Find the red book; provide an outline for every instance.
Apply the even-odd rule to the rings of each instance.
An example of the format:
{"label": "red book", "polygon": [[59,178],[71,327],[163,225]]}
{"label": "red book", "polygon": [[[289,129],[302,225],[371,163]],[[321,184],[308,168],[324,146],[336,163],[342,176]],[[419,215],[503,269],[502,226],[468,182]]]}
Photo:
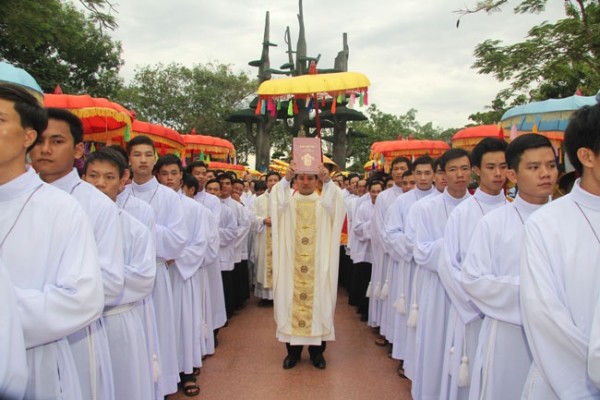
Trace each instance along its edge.
{"label": "red book", "polygon": [[298,137],[293,139],[293,159],[296,164],[296,168],[295,172],[299,174],[313,174],[318,175],[320,166],[322,162],[321,143],[320,139],[316,137],[312,138]]}

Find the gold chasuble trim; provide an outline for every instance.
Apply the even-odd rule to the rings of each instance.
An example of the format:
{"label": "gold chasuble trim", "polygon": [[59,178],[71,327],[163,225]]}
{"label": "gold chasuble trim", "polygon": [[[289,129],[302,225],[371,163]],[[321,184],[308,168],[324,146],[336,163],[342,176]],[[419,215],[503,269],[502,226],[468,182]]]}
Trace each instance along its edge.
{"label": "gold chasuble trim", "polygon": [[296,222],[295,245],[294,268],[294,285],[292,315],[292,335],[297,336],[312,336],[312,328],[314,297],[315,275],[316,233],[316,200],[308,201],[298,201],[296,204]]}
{"label": "gold chasuble trim", "polygon": [[[272,265],[273,257],[272,234],[272,230],[271,226],[266,226],[266,250],[265,269],[265,273],[264,288],[269,289],[273,287],[273,263]],[[267,217],[269,215],[267,212]]]}

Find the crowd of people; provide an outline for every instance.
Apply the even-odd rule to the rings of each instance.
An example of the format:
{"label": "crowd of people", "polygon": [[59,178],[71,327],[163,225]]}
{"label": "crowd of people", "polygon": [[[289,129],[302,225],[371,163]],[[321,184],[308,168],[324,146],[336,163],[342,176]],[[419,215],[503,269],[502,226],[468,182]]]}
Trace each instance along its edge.
{"label": "crowd of people", "polygon": [[[306,344],[314,367],[324,370],[326,341],[335,340],[334,319],[338,285],[347,291],[349,304],[356,307],[357,317],[374,330],[374,345],[389,346],[389,357],[398,360],[398,379],[410,379],[414,399],[600,398],[600,321],[597,261],[600,251],[600,104],[575,112],[565,134],[565,151],[580,177],[566,196],[550,202],[558,179],[557,152],[545,136],[525,133],[508,144],[497,138],[485,138],[470,152],[453,148],[435,160],[426,155],[413,160],[401,157],[392,160],[389,175],[376,172],[366,175],[333,173],[322,166],[314,174],[296,173],[293,160],[284,176],[271,170],[259,178],[209,170],[206,164],[197,160],[184,167],[176,155],[157,156],[153,141],[145,136],[136,136],[123,147],[107,146],[87,155],[81,171],[73,163],[84,156],[82,121],[65,109],[44,109],[33,96],[16,85],[0,84],[0,342],[0,399],[161,399],[180,390],[189,397],[201,393],[196,379],[205,358],[215,353],[219,331],[253,297],[261,307],[273,307],[277,339],[287,345],[283,369],[294,368]],[[507,183],[517,188],[515,198],[505,195]],[[473,173],[478,187],[469,192]]]}

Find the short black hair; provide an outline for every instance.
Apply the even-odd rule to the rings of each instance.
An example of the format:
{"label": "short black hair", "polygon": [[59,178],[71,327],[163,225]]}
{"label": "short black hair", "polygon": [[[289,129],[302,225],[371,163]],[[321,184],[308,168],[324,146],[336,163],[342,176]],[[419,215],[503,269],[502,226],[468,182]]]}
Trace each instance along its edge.
{"label": "short black hair", "polygon": [[233,175],[231,173],[227,172],[222,172],[224,173],[219,174],[216,178],[219,183],[223,180],[229,180],[232,185],[235,179]]}
{"label": "short black hair", "polygon": [[266,182],[262,181],[257,181],[255,184],[254,188],[255,192],[259,191],[263,191],[267,190],[267,186]]}
{"label": "short black hair", "polygon": [[109,146],[105,147],[108,148],[109,148],[117,152],[122,156],[126,163],[127,166],[129,163],[129,158],[127,153],[125,149],[118,145],[114,144]]}
{"label": "short black hair", "polygon": [[232,184],[241,184],[242,186],[244,185],[244,181],[240,179],[236,178],[234,180],[233,178]]}
{"label": "short black hair", "polygon": [[82,143],[84,134],[83,129],[83,125],[80,119],[73,113],[66,109],[60,108],[47,108],[48,120],[52,119],[62,121],[68,124],[70,132],[73,138],[75,144]]}
{"label": "short black hair", "polygon": [[359,178],[360,180],[360,178],[359,174],[355,173],[350,173],[348,176],[348,181],[350,181],[354,178]]}
{"label": "short black hair", "polygon": [[15,110],[19,115],[22,128],[31,128],[37,132],[37,136],[36,140],[27,150],[31,150],[35,144],[41,140],[41,136],[43,132],[47,127],[47,112],[33,95],[20,86],[8,83],[0,83],[0,99],[13,102]]}
{"label": "short black hair", "polygon": [[198,180],[191,174],[187,173],[183,176],[182,185],[187,187],[190,188],[194,188],[194,195],[198,192],[199,188],[199,184]]}
{"label": "short black hair", "polygon": [[153,151],[156,151],[155,148],[154,142],[148,136],[142,135],[140,135],[133,138],[127,143],[126,148],[128,154],[130,155],[132,150],[134,146],[139,145],[148,145],[152,147]]}
{"label": "short black hair", "polygon": [[409,170],[410,169],[412,168],[412,164],[410,160],[407,157],[401,156],[393,159],[392,164],[391,162],[390,170],[392,170],[395,165],[401,163],[406,163]]}
{"label": "short black hair", "polygon": [[446,151],[440,158],[440,164],[441,169],[445,172],[447,163],[451,161],[459,158],[466,157],[470,160],[469,153],[465,150],[461,148],[454,148]]}
{"label": "short black hair", "polygon": [[221,186],[219,181],[215,178],[211,179],[209,179],[206,183],[205,185],[208,186],[208,185],[214,183],[218,183],[220,187]]}
{"label": "short black hair", "polygon": [[278,172],[274,171],[268,171],[266,175],[265,180],[269,180],[267,179],[271,176],[276,176],[280,179],[281,179],[281,175]]}
{"label": "short black hair", "polygon": [[472,166],[476,166],[480,168],[483,156],[487,153],[492,152],[505,152],[507,147],[507,143],[505,141],[498,138],[490,137],[486,137],[479,142],[473,149],[471,153],[471,162]]}
{"label": "short black hair", "polygon": [[527,150],[548,147],[554,152],[554,148],[548,138],[539,134],[530,133],[521,135],[514,139],[507,147],[505,154],[507,163],[509,168],[517,171],[523,153]]}
{"label": "short black hair", "polygon": [[412,176],[413,174],[413,170],[409,169],[409,170],[403,172],[402,176],[403,178],[405,177]]}
{"label": "short black hair", "polygon": [[565,132],[564,139],[565,152],[568,156],[571,163],[575,169],[579,174],[583,174],[583,166],[577,156],[577,151],[581,148],[588,148],[593,151],[596,156],[600,155],[600,103],[593,106],[585,106],[576,111],[572,115]]}
{"label": "short black hair", "polygon": [[434,174],[439,166],[442,171],[443,171],[442,167],[441,166],[442,161],[440,156],[440,158],[435,159],[433,162],[433,166]]}
{"label": "short black hair", "polygon": [[189,175],[190,174],[193,172],[194,168],[201,167],[203,167],[207,169],[208,172],[208,168],[207,164],[202,161],[195,161],[191,163],[186,167],[186,171]]}
{"label": "short black hair", "polygon": [[433,170],[434,168],[434,160],[428,155],[423,155],[414,160],[412,164],[413,170],[419,165],[428,165],[432,167]]}
{"label": "short black hair", "polygon": [[375,179],[373,180],[367,180],[367,188],[370,192],[372,186],[377,184],[381,186],[383,191],[384,188],[385,190],[385,184],[381,180]]}
{"label": "short black hair", "polygon": [[106,162],[112,165],[118,169],[119,173],[119,178],[123,178],[127,164],[125,160],[121,154],[114,149],[110,147],[105,147],[94,152],[88,155],[85,161],[83,170],[85,175],[89,165],[95,162]]}
{"label": "short black hair", "polygon": [[158,173],[163,166],[172,165],[177,165],[179,169],[180,172],[183,172],[183,169],[181,160],[176,156],[172,154],[168,154],[168,155],[161,156],[156,162],[155,166],[154,167],[154,173]]}

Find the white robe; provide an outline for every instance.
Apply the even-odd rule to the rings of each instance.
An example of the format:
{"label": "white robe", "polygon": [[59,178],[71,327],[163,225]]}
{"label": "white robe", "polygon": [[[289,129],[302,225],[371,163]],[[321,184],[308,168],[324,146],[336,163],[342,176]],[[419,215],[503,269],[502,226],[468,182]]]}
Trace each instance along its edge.
{"label": "white robe", "polygon": [[140,310],[143,306],[141,300],[151,294],[154,284],[156,270],[155,265],[155,252],[150,230],[143,224],[124,210],[119,210],[120,224],[122,232],[124,257],[125,285],[124,289],[119,297],[118,305],[105,311],[103,318],[105,330],[109,339],[111,360],[113,375],[115,399],[151,399],[154,395],[154,385],[151,364],[151,356],[148,350],[146,327]]}
{"label": "white robe", "polygon": [[203,220],[204,234],[207,242],[207,246],[199,273],[200,277],[200,291],[198,294],[202,296],[203,311],[202,315],[204,319],[200,338],[202,355],[214,354],[215,348],[213,331],[223,326],[226,321],[226,314],[223,287],[218,253],[220,248],[219,229],[214,229],[218,224],[213,213],[207,208],[200,204],[200,209]]}
{"label": "white robe", "polygon": [[[434,190],[431,194],[425,197],[411,206],[407,215],[406,221],[405,232],[407,241],[404,245],[412,247],[412,255],[410,260],[406,265],[410,272],[410,279],[407,299],[406,304],[407,321],[406,344],[404,363],[404,374],[410,379],[414,378],[416,371],[417,349],[417,328],[419,304],[419,296],[422,280],[420,274],[420,268],[416,263],[414,259],[414,244],[416,236],[417,223],[420,219],[421,205],[442,194],[439,190]],[[415,313],[415,322],[414,326],[408,324],[413,313]]]}
{"label": "white robe", "polygon": [[391,332],[393,346],[392,357],[403,361],[406,355],[407,322],[410,293],[410,286],[412,269],[409,264],[413,257],[413,248],[412,241],[409,241],[405,232],[406,222],[409,211],[413,204],[431,194],[435,190],[433,187],[425,191],[416,188],[397,197],[393,204],[388,209],[388,214],[385,224],[385,238],[392,262],[390,266],[391,271],[390,300],[387,304],[393,317],[393,328]]}
{"label": "white robe", "polygon": [[[151,293],[141,300],[140,307],[135,308],[144,324],[144,330],[147,340],[147,351],[152,362],[151,368],[156,386],[160,372],[160,351],[159,347],[157,322],[152,293]],[[127,192],[123,191],[117,195],[117,204],[120,209],[124,210],[141,222],[148,228],[151,234],[151,239],[152,251],[155,256],[156,252],[156,226],[153,208],[148,203],[133,196],[131,192]],[[162,400],[160,393],[155,393],[154,397],[158,400]],[[156,263],[154,262],[153,269],[155,277],[156,275]]]}
{"label": "white robe", "polygon": [[249,233],[252,222],[252,219],[250,214],[243,205],[232,198],[230,197],[221,200],[221,202],[232,211],[234,219],[236,222],[236,237],[234,243],[234,264],[238,263],[247,258],[247,237]]}
{"label": "white robe", "polygon": [[588,375],[591,381],[600,389],[600,303],[597,301],[590,333],[590,341],[588,349]]}
{"label": "white robe", "polygon": [[398,196],[402,194],[402,189],[396,185],[391,188],[385,190],[378,195],[375,205],[371,227],[372,229],[372,253],[373,257],[372,270],[369,293],[370,300],[369,307],[368,325],[374,327],[381,327],[382,331],[381,334],[384,335],[387,328],[385,325],[388,316],[383,314],[383,304],[388,297],[382,295],[382,289],[384,292],[388,289],[384,289],[387,279],[387,265],[389,262],[389,256],[384,239],[385,231],[385,220],[387,216],[387,209]]}
{"label": "white robe", "polygon": [[[82,394],[77,371],[67,337],[99,318],[104,306],[102,279],[92,227],[88,217],[78,202],[66,193],[42,182],[30,168],[26,173],[0,186],[0,237],[7,239],[0,251],[0,257],[8,271],[14,285],[27,353],[28,371],[28,380],[25,398],[43,399],[82,399]],[[27,198],[39,187],[27,205],[22,208]],[[9,235],[6,234],[15,221],[17,221]],[[23,213],[16,220],[21,208]]]}
{"label": "white robe", "polygon": [[[356,237],[355,227],[357,222],[356,221],[357,216],[360,208],[365,202],[372,203],[369,193],[362,196],[355,198],[351,205],[352,209],[347,212],[352,214],[352,225],[349,229],[348,238],[348,246],[351,250],[349,255],[354,263],[364,262],[354,258],[356,256],[352,253],[352,249],[360,247],[359,241]],[[369,239],[369,263],[371,263],[371,249],[370,232],[371,228],[370,223],[368,225],[369,229],[368,233]],[[372,214],[369,214],[371,218],[372,218]],[[364,223],[367,221],[363,221],[363,225]]]}
{"label": "white robe", "polygon": [[519,249],[522,242],[523,222],[540,206],[527,203],[518,194],[515,201],[490,212],[480,221],[472,235],[479,239],[470,243],[463,263],[462,282],[464,289],[475,305],[484,315],[480,333],[478,346],[473,364],[473,371],[469,398],[474,399],[484,398],[495,399],[518,398],[523,390],[523,386],[531,363],[531,357],[523,329],[519,303],[519,262],[521,255]]}
{"label": "white robe", "polygon": [[417,399],[436,399],[440,397],[442,367],[444,356],[445,330],[447,325],[448,307],[448,299],[438,276],[438,270],[445,261],[443,255],[443,245],[444,231],[449,217],[455,207],[470,196],[468,192],[461,198],[455,198],[449,194],[447,189],[441,195],[421,204],[414,245],[414,258],[420,269],[421,287],[419,293],[419,309],[417,327],[416,371],[413,381],[412,389],[413,397]]}
{"label": "white robe", "polygon": [[160,348],[160,365],[161,373],[157,387],[158,397],[177,392],[178,372],[174,320],[173,316],[174,312],[171,281],[166,266],[166,261],[176,259],[184,249],[187,238],[187,233],[180,199],[178,194],[171,189],[159,184],[155,177],[142,184],[132,183],[124,188],[124,192],[145,201],[153,208],[156,221],[156,257],[157,267],[155,284],[153,292],[153,299],[158,331],[158,340]]}
{"label": "white robe", "polygon": [[[335,340],[335,334],[333,320],[337,296],[337,286],[338,278],[340,234],[346,211],[340,189],[331,181],[324,183],[321,196],[315,193],[305,196],[297,192],[290,196],[288,180],[284,178],[273,187],[270,199],[270,206],[273,230],[273,276],[274,311],[277,327],[276,336],[279,341],[297,345],[320,345],[322,341]],[[314,264],[301,267],[296,264],[296,229],[302,230],[302,221],[296,221],[296,213],[299,202],[315,202],[316,223],[315,242],[307,244],[315,247]],[[295,320],[294,305],[300,307],[307,295],[306,309],[312,302],[312,307],[307,314],[313,318],[309,321]],[[295,274],[313,274],[314,280],[307,284],[306,292],[299,289],[295,292]],[[310,332],[299,334],[296,325],[302,328],[305,323],[310,327]]]}
{"label": "white robe", "polygon": [[25,393],[27,382],[27,369],[26,352],[23,335],[23,330],[19,316],[13,284],[7,269],[0,258],[0,354],[3,354],[0,358],[0,398],[5,399],[22,399]]}
{"label": "white robe", "polygon": [[368,263],[372,263],[372,255],[371,234],[372,230],[371,226],[374,209],[374,205],[371,200],[367,202],[361,202],[354,216],[354,221],[352,229],[353,233],[353,248],[352,255],[354,263],[360,263],[364,262]]}
{"label": "white robe", "polygon": [[173,290],[174,317],[176,336],[177,355],[179,371],[188,374],[193,373],[193,367],[202,367],[201,340],[203,336],[204,318],[203,290],[200,286],[200,267],[204,265],[204,256],[207,251],[208,242],[205,233],[204,220],[200,204],[179,192],[187,228],[187,242],[185,248],[168,268]]}
{"label": "white robe", "polygon": [[[105,298],[105,308],[116,305],[125,284],[122,234],[119,219],[118,208],[107,196],[90,184],[80,179],[77,171],[74,167],[69,174],[53,182],[52,185],[70,194],[77,199],[89,217],[93,227],[102,275]],[[77,367],[84,397],[96,399],[114,399],[114,388],[110,355],[110,344],[101,321],[96,321],[88,327],[69,336],[69,340]],[[93,353],[93,359],[89,358]]]}
{"label": "white robe", "polygon": [[[472,237],[479,237],[472,234],[482,217],[492,210],[507,203],[506,198],[503,193],[493,196],[485,193],[481,189],[477,189],[474,195],[456,207],[450,216],[444,233],[444,254],[446,261],[445,266],[437,271],[450,302],[444,357],[441,398],[452,400],[459,399],[467,399],[469,395],[469,379],[472,375],[475,356],[483,316],[477,307],[470,301],[461,284],[462,263]],[[462,375],[466,382],[459,382],[461,365],[469,374]]]}
{"label": "white robe", "polygon": [[253,238],[256,272],[255,296],[259,298],[273,300],[272,287],[265,287],[267,282],[266,269],[267,252],[270,250],[267,247],[267,234],[268,230],[263,221],[269,215],[269,192],[265,192],[257,198],[254,204],[254,208]]}
{"label": "white robe", "polygon": [[600,391],[592,382],[587,375],[588,349],[592,322],[597,311],[596,307],[600,280],[600,269],[597,264],[600,259],[600,244],[591,229],[600,236],[600,198],[580,188],[580,182],[576,181],[571,193],[550,203],[532,215],[525,225],[521,265],[521,290],[520,295],[523,323],[534,361],[522,397],[534,399],[549,399],[552,392],[561,399],[600,398]]}
{"label": "white robe", "polygon": [[218,222],[219,218],[220,220],[221,203],[220,199],[216,196],[209,193],[204,189],[196,193],[194,199],[202,205],[207,208],[212,212]]}
{"label": "white robe", "polygon": [[235,260],[235,244],[238,237],[238,225],[234,213],[227,205],[220,203],[221,210],[219,214],[220,215],[219,224],[219,240],[220,246],[219,253],[220,271],[233,271]]}

